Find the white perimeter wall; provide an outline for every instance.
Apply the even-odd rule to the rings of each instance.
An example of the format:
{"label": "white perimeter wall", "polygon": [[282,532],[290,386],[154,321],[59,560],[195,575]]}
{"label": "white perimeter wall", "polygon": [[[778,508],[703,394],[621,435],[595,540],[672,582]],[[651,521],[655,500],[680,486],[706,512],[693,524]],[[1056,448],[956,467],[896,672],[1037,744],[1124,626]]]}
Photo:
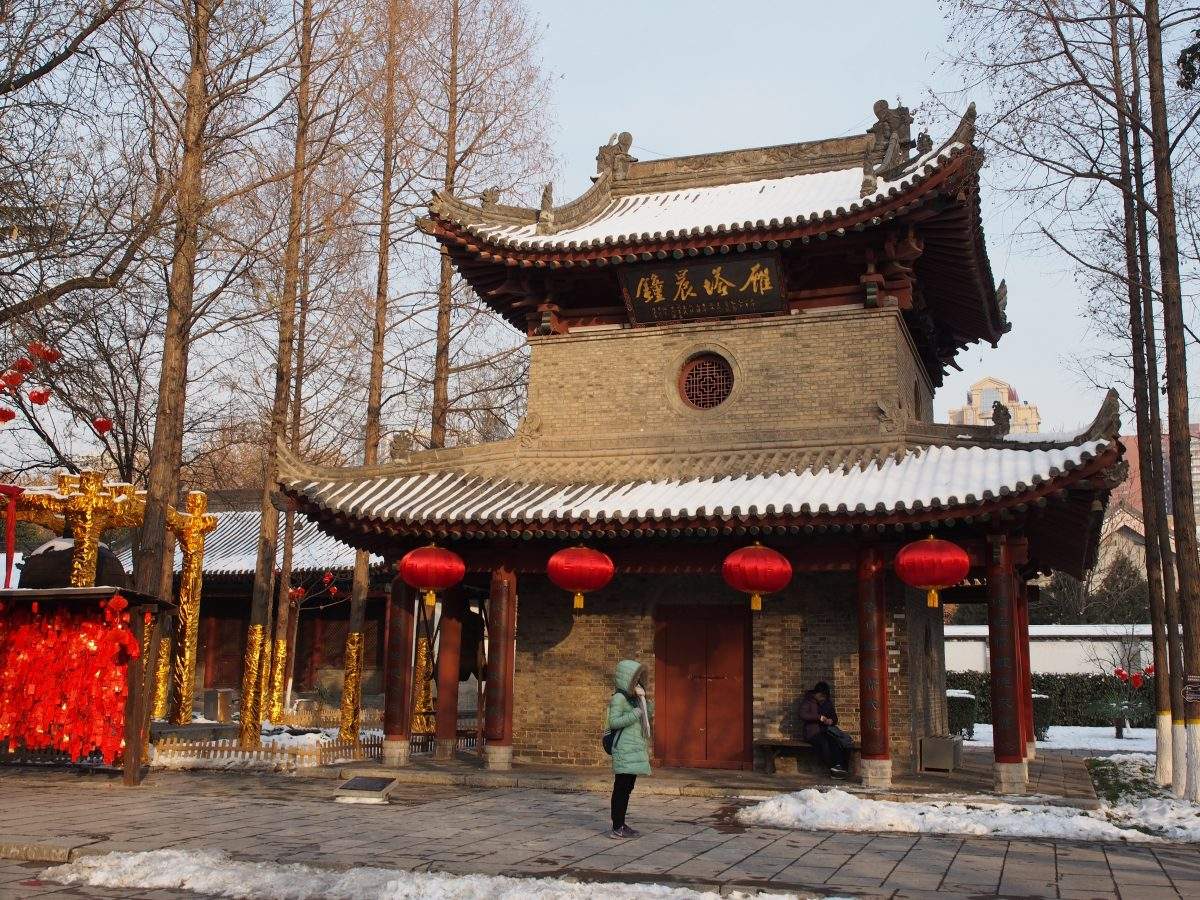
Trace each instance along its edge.
{"label": "white perimeter wall", "polygon": [[[1094,673],[1112,668],[1112,661],[1121,659],[1127,655],[1123,643],[1107,639],[1094,640],[1078,639],[1055,640],[1031,638],[1030,650],[1031,670],[1036,673]],[[987,638],[948,638],[945,642],[945,663],[947,671],[990,671]],[[1139,666],[1149,664],[1152,659],[1152,648],[1149,641],[1142,641],[1140,647],[1140,658],[1123,664]]]}

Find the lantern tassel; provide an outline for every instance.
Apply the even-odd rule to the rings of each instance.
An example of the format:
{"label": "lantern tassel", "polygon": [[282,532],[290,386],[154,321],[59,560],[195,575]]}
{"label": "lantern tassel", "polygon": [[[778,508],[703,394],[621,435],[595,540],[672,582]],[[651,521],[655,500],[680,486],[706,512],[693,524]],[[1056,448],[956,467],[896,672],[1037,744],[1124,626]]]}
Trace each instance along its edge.
{"label": "lantern tassel", "polygon": [[939,599],[938,590],[935,588],[930,588],[927,592],[927,608],[938,608],[939,604]]}
{"label": "lantern tassel", "polygon": [[584,608],[584,594],[581,592],[575,592],[573,600],[573,609],[579,610]]}
{"label": "lantern tassel", "polygon": [[424,601],[427,607],[432,608],[436,605],[436,593],[432,590],[427,590],[424,595]]}
{"label": "lantern tassel", "polygon": [[759,593],[752,593],[750,599],[750,606],[752,611],[762,611],[762,595]]}

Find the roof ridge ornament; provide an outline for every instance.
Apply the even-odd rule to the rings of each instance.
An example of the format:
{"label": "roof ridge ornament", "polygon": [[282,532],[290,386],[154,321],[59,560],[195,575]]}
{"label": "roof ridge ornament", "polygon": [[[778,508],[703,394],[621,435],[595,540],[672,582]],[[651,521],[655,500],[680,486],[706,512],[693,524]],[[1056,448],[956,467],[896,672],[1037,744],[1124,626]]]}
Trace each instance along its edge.
{"label": "roof ridge ornament", "polygon": [[599,148],[596,159],[598,176],[609,175],[613,181],[622,180],[627,177],[631,164],[639,160],[629,154],[633,139],[631,133],[625,131],[611,136],[609,142]]}
{"label": "roof ridge ornament", "polygon": [[540,235],[553,233],[555,219],[553,201],[553,182],[547,182],[543,188],[537,220],[535,232]]}

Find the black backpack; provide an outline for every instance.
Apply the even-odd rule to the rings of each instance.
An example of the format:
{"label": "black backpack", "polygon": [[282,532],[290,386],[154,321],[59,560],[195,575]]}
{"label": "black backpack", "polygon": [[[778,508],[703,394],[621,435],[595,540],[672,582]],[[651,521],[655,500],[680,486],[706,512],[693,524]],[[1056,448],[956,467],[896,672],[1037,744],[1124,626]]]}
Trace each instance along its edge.
{"label": "black backpack", "polygon": [[[624,729],[606,729],[602,736],[602,742],[603,748],[606,754],[611,756],[618,743],[620,736]],[[614,691],[614,696],[620,692]]]}

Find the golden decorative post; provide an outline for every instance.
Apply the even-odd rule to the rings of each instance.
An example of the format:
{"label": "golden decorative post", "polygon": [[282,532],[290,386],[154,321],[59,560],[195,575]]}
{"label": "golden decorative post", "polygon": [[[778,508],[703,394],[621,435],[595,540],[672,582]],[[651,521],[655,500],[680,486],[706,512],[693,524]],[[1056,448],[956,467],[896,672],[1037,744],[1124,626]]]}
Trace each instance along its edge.
{"label": "golden decorative post", "polygon": [[411,730],[413,734],[433,734],[435,730],[434,709],[431,678],[432,672],[432,663],[429,637],[422,633],[417,640],[414,674],[416,697],[413,707]]}
{"label": "golden decorative post", "polygon": [[172,668],[172,680],[174,684],[174,703],[171,710],[171,720],[174,725],[190,724],[192,717],[200,606],[203,578],[203,559],[206,537],[217,525],[217,517],[207,513],[207,496],[201,491],[191,491],[186,498],[186,514],[167,507],[167,524],[178,540],[182,553],[182,560],[179,581],[177,621],[178,645]]}
{"label": "golden decorative post", "polygon": [[287,655],[287,641],[283,638],[278,638],[273,642],[274,646],[272,657],[272,670],[271,674],[269,716],[272,722],[278,723],[283,719]]}
{"label": "golden decorative post", "polygon": [[128,485],[105,485],[101,472],[85,471],[79,475],[59,474],[56,491],[28,490],[22,494],[18,507],[18,518],[42,523],[62,521],[62,527],[71,529],[74,541],[71,582],[74,587],[94,586],[96,576],[98,552],[101,535],[106,528],[137,524],[144,509],[144,500]]}
{"label": "golden decorative post", "polygon": [[159,720],[166,720],[169,709],[170,687],[171,649],[171,639],[167,635],[160,638],[159,649],[154,676],[154,698],[152,714],[153,718]]}
{"label": "golden decorative post", "polygon": [[[340,709],[339,739],[359,741],[360,711],[361,705],[358,701],[361,691],[364,638],[362,632],[354,632],[347,636],[344,659],[343,700]],[[346,698],[350,698],[351,702],[347,702]]]}
{"label": "golden decorative post", "polygon": [[254,706],[258,703],[257,689],[260,678],[260,667],[263,659],[264,629],[260,623],[248,626],[242,687],[241,722],[239,733],[239,743],[242,748],[250,749],[261,746],[261,733],[257,711]]}

